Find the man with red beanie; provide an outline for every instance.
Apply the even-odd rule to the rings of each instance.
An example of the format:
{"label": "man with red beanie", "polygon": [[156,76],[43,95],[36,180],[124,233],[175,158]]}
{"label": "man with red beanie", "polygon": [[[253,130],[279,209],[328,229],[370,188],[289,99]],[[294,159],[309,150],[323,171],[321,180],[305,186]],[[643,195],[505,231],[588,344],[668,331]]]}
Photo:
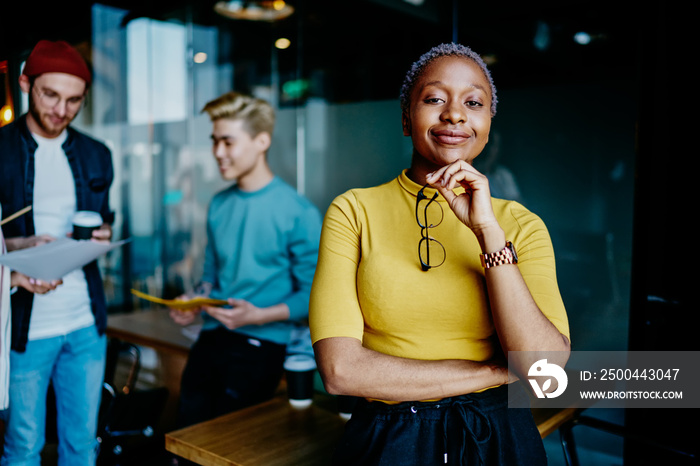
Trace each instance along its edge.
{"label": "man with red beanie", "polygon": [[[81,109],[92,78],[89,67],[78,51],[65,42],[41,41],[35,47],[28,58],[19,82],[22,91],[28,94],[29,111],[11,124],[0,129],[0,204],[2,212],[8,215],[32,205],[31,212],[6,223],[3,228],[8,250],[27,248],[68,235],[72,229],[72,217],[76,211],[95,211],[102,216],[103,226],[94,233],[93,239],[110,240],[114,215],[109,206],[109,189],[113,179],[111,155],[106,146],[69,126]],[[63,284],[47,294],[36,294],[19,287],[12,295],[9,407],[3,412],[6,428],[1,465],[39,465],[45,437],[46,395],[51,382],[56,396],[59,465],[95,465],[97,419],[105,363],[106,343],[106,301],[97,262],[63,276]]]}

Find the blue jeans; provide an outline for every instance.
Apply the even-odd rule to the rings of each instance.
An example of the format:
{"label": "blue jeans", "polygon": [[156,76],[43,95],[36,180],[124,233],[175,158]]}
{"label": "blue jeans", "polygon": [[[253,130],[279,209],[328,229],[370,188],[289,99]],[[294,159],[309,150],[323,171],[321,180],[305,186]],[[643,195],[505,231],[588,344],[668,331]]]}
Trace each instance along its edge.
{"label": "blue jeans", "polygon": [[29,341],[24,354],[12,350],[10,358],[10,404],[4,415],[6,423],[4,450],[0,465],[25,466],[40,466],[40,454],[45,442],[46,399],[49,382],[52,382],[56,397],[59,465],[82,466],[95,466],[97,444],[96,437],[98,413],[105,367],[106,337],[98,335],[95,325],[62,336]]}

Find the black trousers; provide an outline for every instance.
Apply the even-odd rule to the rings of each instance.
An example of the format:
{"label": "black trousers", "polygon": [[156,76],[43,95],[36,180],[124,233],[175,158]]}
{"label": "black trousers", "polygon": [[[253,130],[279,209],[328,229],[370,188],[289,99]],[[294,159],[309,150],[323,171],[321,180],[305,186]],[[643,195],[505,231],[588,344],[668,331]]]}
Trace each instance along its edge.
{"label": "black trousers", "polygon": [[283,364],[285,359],[286,347],[269,341],[255,339],[220,327],[216,329],[203,331],[191,349],[182,377],[177,424],[181,428],[200,422],[271,399],[278,387],[283,375]]}
{"label": "black trousers", "polygon": [[393,405],[361,399],[355,407],[334,457],[334,465],[430,466],[434,465],[539,466],[547,464],[546,455],[542,441],[529,408],[508,408],[508,388],[503,386],[478,393],[464,395],[435,402],[409,402]]}

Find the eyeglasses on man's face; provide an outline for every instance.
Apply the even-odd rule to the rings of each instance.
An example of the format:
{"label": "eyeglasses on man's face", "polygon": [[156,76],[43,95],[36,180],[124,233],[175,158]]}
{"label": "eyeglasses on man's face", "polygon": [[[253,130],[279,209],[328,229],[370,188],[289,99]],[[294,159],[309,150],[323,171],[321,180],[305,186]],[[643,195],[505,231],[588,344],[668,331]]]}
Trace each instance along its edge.
{"label": "eyeglasses on man's face", "polygon": [[66,110],[71,113],[77,112],[84,101],[84,95],[70,97],[63,99],[59,94],[52,90],[43,88],[33,87],[41,103],[48,108],[54,108],[63,101],[65,102]]}
{"label": "eyeglasses on man's face", "polygon": [[424,190],[429,185],[425,185],[417,194],[416,207],[416,220],[421,229],[421,238],[418,245],[419,260],[423,271],[427,271],[431,268],[438,267],[444,263],[446,254],[443,245],[438,241],[428,235],[428,230],[437,226],[442,222],[444,213],[440,203],[436,201],[438,194],[437,190],[430,199],[425,195]]}

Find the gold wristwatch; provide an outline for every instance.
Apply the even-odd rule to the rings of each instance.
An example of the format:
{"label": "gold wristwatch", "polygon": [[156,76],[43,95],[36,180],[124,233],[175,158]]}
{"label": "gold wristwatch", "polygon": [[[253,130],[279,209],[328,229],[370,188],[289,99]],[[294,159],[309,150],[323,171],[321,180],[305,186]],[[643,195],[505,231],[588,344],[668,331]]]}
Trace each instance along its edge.
{"label": "gold wristwatch", "polygon": [[480,254],[481,263],[484,268],[489,268],[505,264],[517,264],[518,260],[517,254],[511,241],[506,241],[506,246],[502,249],[492,253]]}

